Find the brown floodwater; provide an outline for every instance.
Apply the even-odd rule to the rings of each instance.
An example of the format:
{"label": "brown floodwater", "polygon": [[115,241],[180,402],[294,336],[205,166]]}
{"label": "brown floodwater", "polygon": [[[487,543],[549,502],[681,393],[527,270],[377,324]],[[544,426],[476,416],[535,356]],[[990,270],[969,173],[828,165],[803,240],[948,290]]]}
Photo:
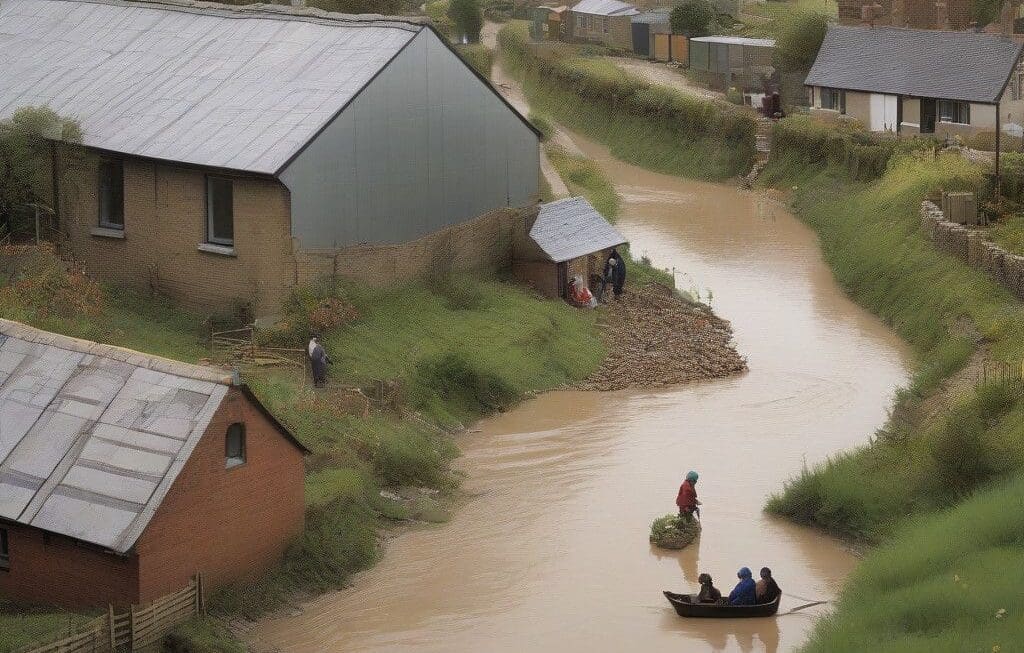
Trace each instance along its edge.
{"label": "brown floodwater", "polygon": [[[677,617],[660,593],[663,589],[695,591],[698,572],[712,573],[720,589],[730,590],[739,566],[770,566],[786,595],[780,613],[812,600],[832,599],[856,560],[838,541],[763,514],[765,498],[806,465],[862,443],[883,423],[893,390],[907,379],[908,349],[881,323],[844,297],[823,262],[814,234],[779,205],[752,192],[655,174],[614,160],[601,146],[573,137],[580,149],[599,162],[624,197],[621,228],[637,254],[646,253],[656,265],[676,269],[678,287],[700,292],[734,327],[737,346],[749,359],[750,372],[738,378],[665,389],[608,393],[552,392],[536,398],[507,413],[486,420],[459,438],[468,499],[448,524],[411,530],[392,539],[379,566],[357,577],[353,587],[312,600],[297,616],[261,621],[251,638],[263,648],[300,652],[434,652],[791,651],[799,645],[827,606],[757,620],[688,620]],[[688,469],[700,471],[698,491],[703,504],[703,534],[681,553],[656,550],[646,540],[651,519],[673,511],[677,487]]]}

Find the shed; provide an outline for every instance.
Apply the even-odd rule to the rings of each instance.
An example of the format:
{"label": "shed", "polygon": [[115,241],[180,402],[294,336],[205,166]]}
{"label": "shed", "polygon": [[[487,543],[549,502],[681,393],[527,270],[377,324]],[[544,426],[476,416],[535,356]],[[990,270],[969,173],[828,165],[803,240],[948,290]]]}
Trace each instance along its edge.
{"label": "shed", "polygon": [[628,242],[584,197],[571,197],[540,205],[525,242],[517,243],[513,272],[516,278],[531,285],[543,294],[552,297],[566,297],[569,279],[578,274],[588,281],[595,275],[599,275],[610,250]]}
{"label": "shed", "polygon": [[[140,287],[159,281],[161,291],[206,312],[221,311],[233,302],[252,301],[257,315],[274,314],[296,284],[325,274],[394,269],[397,277],[407,266],[368,261],[365,246],[392,247],[537,202],[539,183],[539,133],[428,24],[414,18],[340,14],[267,4],[236,6],[186,1],[143,2],[112,0],[2,0],[0,14],[0,119],[25,106],[45,105],[80,122],[88,155],[72,192],[45,201],[59,207],[72,252],[98,277]],[[379,256],[389,261],[411,259],[392,249]],[[390,281],[384,273],[363,280],[378,284]]]}
{"label": "shed", "polygon": [[531,20],[530,27],[531,38],[536,41],[555,40],[562,40],[562,31],[563,17],[568,8],[564,5],[558,6],[542,5],[530,9]]}
{"label": "shed", "polygon": [[670,10],[653,10],[632,17],[631,21],[633,52],[638,55],[650,57],[652,52],[651,46],[652,42],[652,26],[659,26],[661,30],[670,33]]}
{"label": "shed", "polygon": [[691,70],[702,76],[709,85],[720,90],[725,90],[733,86],[740,87],[740,90],[761,90],[763,80],[771,76],[774,70],[772,62],[775,41],[771,39],[761,39],[732,36],[709,36],[689,39],[689,66]]}
{"label": "shed", "polygon": [[597,43],[620,50],[632,50],[633,45],[632,28],[632,17],[640,13],[634,5],[616,0],[582,0],[569,10],[567,32],[570,40]]}
{"label": "shed", "polygon": [[304,448],[244,385],[235,385],[223,370],[191,365],[42,331],[0,318],[0,575],[0,594],[17,600],[74,607],[139,604],[182,588],[198,570],[211,587],[251,578],[277,563],[290,541],[301,533],[304,517]]}

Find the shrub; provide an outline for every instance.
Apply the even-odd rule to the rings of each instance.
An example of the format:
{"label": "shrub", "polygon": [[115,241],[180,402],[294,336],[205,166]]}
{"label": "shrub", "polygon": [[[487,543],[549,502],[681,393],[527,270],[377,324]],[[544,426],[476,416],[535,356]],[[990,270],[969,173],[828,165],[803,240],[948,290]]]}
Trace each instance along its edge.
{"label": "shrub", "polygon": [[[403,4],[400,0],[308,0],[306,5],[326,11],[350,14],[361,14],[365,13],[378,14],[396,14],[402,10]],[[236,4],[249,4],[251,0],[244,0]]]}
{"label": "shrub", "polygon": [[444,485],[449,479],[447,472],[448,464],[456,455],[456,450],[449,439],[435,436],[409,425],[400,425],[384,433],[374,453],[373,461],[375,470],[382,482],[388,485],[412,485],[434,487]]}
{"label": "shrub", "polygon": [[649,540],[658,547],[669,549],[679,549],[683,548],[692,542],[701,531],[700,522],[695,519],[688,520],[676,514],[670,514],[655,519],[651,526]]}
{"label": "shrub", "polygon": [[895,141],[878,139],[862,129],[850,124],[826,124],[806,116],[794,116],[778,122],[773,128],[771,154],[772,159],[789,158],[804,166],[811,165],[839,169],[852,179],[869,180],[880,177],[885,171],[890,159],[896,151]]}
{"label": "shrub", "polygon": [[493,60],[493,56],[491,50],[482,44],[475,43],[473,44],[457,45],[456,49],[465,61],[479,73],[486,78],[490,79]]}
{"label": "shrub", "polygon": [[0,288],[0,314],[25,321],[45,321],[55,319],[75,320],[93,318],[99,315],[103,310],[106,298],[101,286],[85,274],[82,268],[74,264],[64,264],[55,254],[51,246],[44,244],[40,246],[0,246],[0,258],[10,270],[7,284]]}
{"label": "shrub", "polygon": [[807,72],[812,67],[828,28],[828,17],[814,10],[798,9],[787,13],[779,21],[777,28],[776,45],[774,53],[776,67],[785,72]]}
{"label": "shrub", "polygon": [[479,42],[480,34],[483,24],[483,19],[479,0],[449,0],[447,14],[453,23],[455,39],[461,42],[464,40],[473,43]]}
{"label": "shrub", "polygon": [[742,91],[734,87],[730,87],[726,94],[726,99],[733,104],[740,105],[744,105],[744,99]]}
{"label": "shrub", "polygon": [[[496,372],[483,369],[473,364],[465,353],[457,350],[423,359],[416,367],[417,385],[425,391],[434,395],[449,404],[454,404],[468,411],[491,410],[502,407],[514,400],[517,395],[515,388]],[[424,403],[430,403],[430,397],[425,397],[420,399]]]}
{"label": "shrub", "polygon": [[554,134],[554,127],[548,119],[542,116],[530,112],[528,119],[537,130],[541,132],[543,141],[548,141]]}
{"label": "shrub", "polygon": [[322,334],[350,323],[359,318],[359,312],[345,294],[345,288],[335,281],[326,279],[315,283],[296,288],[284,303],[283,310],[283,319],[272,329],[261,331],[260,336],[267,344],[293,345],[297,342],[304,342],[312,333]]}
{"label": "shrub", "polygon": [[716,8],[709,0],[687,0],[682,4],[676,7],[671,11],[670,22],[673,33],[683,34],[689,37],[700,37],[709,35],[714,28],[716,19]]}

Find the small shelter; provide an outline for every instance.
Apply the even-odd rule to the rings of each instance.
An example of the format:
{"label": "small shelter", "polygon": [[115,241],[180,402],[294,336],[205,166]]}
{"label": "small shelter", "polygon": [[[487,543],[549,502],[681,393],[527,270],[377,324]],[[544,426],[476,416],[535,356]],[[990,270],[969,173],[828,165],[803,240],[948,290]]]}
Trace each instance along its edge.
{"label": "small shelter", "polygon": [[658,33],[665,34],[671,34],[669,10],[655,10],[632,16],[631,21],[633,48],[635,54],[647,57],[651,57],[654,50],[654,34]]}
{"label": "small shelter", "polygon": [[517,279],[532,286],[544,295],[551,297],[566,297],[570,278],[578,275],[589,281],[595,275],[600,275],[610,250],[627,242],[625,238],[583,197],[571,197],[541,205],[524,242],[517,243],[514,251],[513,274]]}
{"label": "small shelter", "polygon": [[713,88],[723,91],[735,86],[742,90],[761,90],[765,79],[769,78],[774,72],[772,61],[775,44],[773,39],[760,39],[732,36],[709,36],[689,39],[689,68],[701,77]]}
{"label": "small shelter", "polygon": [[530,9],[530,36],[535,41],[555,41],[562,40],[564,30],[563,26],[568,6],[557,6],[543,5]]}
{"label": "small shelter", "polygon": [[230,373],[59,335],[0,319],[0,596],[30,603],[53,604],[74,608],[145,603],[183,588],[198,570],[209,588],[253,578],[279,561],[289,543],[302,533],[304,518],[304,448],[244,385],[235,384]]}
{"label": "small shelter", "polygon": [[567,39],[574,41],[597,43],[620,50],[632,50],[633,45],[632,26],[632,17],[640,13],[634,5],[614,0],[583,0],[568,10],[568,23],[566,27]]}

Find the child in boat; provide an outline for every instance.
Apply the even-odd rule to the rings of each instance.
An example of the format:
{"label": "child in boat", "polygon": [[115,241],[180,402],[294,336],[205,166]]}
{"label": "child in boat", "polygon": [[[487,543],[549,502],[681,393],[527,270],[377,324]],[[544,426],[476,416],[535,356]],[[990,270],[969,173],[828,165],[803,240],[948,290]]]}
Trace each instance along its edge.
{"label": "child in boat", "polygon": [[721,602],[722,598],[721,592],[713,586],[712,578],[708,573],[703,573],[698,576],[698,581],[701,587],[698,597],[698,601],[702,603],[712,603],[716,604]]}
{"label": "child in boat", "polygon": [[781,590],[772,576],[771,570],[764,566],[760,571],[760,580],[757,581],[755,587],[756,599],[758,604],[767,603],[771,603],[781,594]]}

